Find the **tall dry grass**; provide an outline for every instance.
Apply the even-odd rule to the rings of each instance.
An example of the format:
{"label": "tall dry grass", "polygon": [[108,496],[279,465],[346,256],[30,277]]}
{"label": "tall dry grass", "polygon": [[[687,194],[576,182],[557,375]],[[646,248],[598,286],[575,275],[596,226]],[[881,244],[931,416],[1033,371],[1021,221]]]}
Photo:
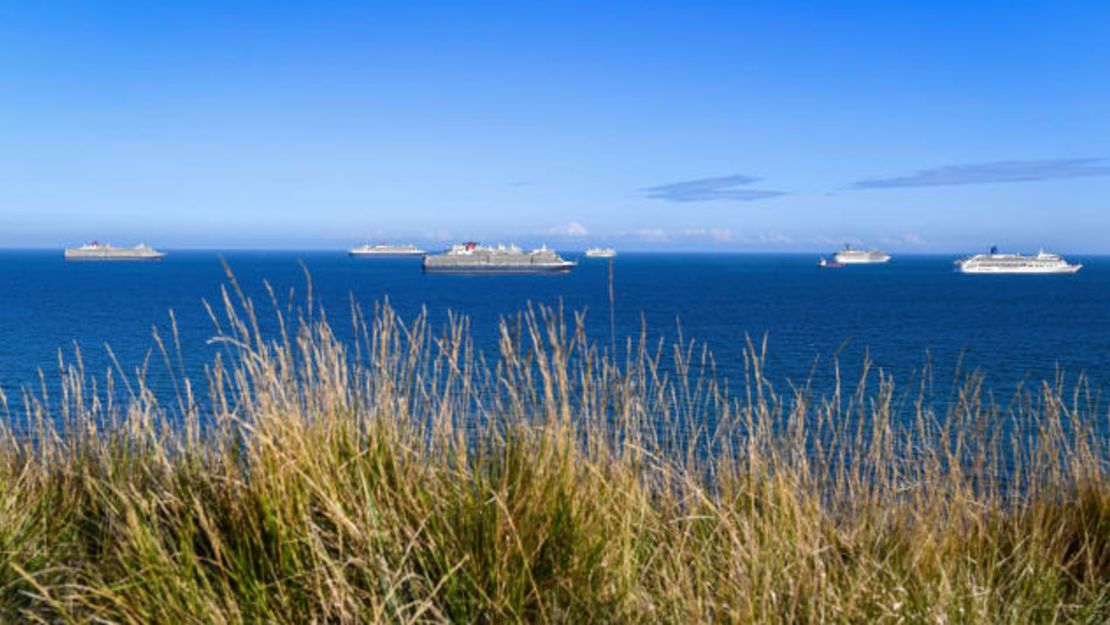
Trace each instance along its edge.
{"label": "tall dry grass", "polygon": [[716,376],[712,356],[688,343],[627,342],[618,355],[587,340],[582,316],[535,308],[502,323],[498,355],[476,353],[464,318],[432,329],[424,316],[403,322],[387,304],[368,315],[353,309],[355,339],[342,341],[312,302],[299,314],[273,306],[277,331],[265,336],[254,304],[232,283],[212,315],[219,352],[200,387],[185,378],[176,333],[155,340],[177,393],[157,398],[140,376],[88,376],[79,357],[63,365],[63,394],[28,393],[23,399],[33,423],[29,437],[6,432],[0,445],[0,615],[5,622],[234,623],[465,622],[911,622],[950,623],[1105,622],[1110,619],[1110,486],[1097,402],[1057,381],[1028,390],[1006,408],[991,402],[980,380],[971,376],[943,411],[932,408],[925,389],[897,393],[893,379],[870,369],[821,398],[805,386],[779,391],[763,375],[763,345],[748,344],[738,392],[729,392]]}

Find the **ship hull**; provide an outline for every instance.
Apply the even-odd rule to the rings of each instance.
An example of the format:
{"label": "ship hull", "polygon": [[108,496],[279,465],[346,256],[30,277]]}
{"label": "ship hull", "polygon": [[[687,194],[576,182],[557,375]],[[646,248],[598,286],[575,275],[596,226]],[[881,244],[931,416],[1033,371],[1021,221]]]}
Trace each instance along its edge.
{"label": "ship hull", "polygon": [[568,273],[574,268],[576,264],[542,265],[496,265],[492,264],[452,265],[441,265],[424,263],[423,268],[424,273],[449,274],[472,274],[516,275],[537,274],[553,274]]}
{"label": "ship hull", "polygon": [[845,265],[854,264],[880,264],[888,262],[891,258],[889,256],[870,258],[865,258],[841,255],[840,253],[833,256],[835,262]]}
{"label": "ship hull", "polygon": [[95,253],[66,251],[63,258],[67,261],[154,261],[163,260],[165,253],[141,254],[125,254],[106,252],[108,253]]}
{"label": "ship hull", "polygon": [[1050,275],[1073,274],[1077,272],[1083,267],[1080,263],[1076,265],[1068,265],[1060,267],[1026,267],[1020,268],[990,267],[974,266],[966,267],[962,265],[958,266],[958,272],[968,274],[996,274],[1019,275]]}

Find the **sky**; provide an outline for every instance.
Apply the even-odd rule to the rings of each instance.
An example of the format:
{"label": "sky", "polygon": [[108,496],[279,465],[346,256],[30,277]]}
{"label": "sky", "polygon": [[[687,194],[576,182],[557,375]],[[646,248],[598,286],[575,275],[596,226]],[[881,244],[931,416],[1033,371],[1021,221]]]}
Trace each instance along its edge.
{"label": "sky", "polygon": [[570,249],[609,243],[623,249],[713,251],[829,251],[846,240],[898,252],[961,253],[998,245],[1011,251],[1110,252],[1110,1],[993,2],[408,2],[0,2],[0,247],[58,247],[94,240],[177,248],[341,248],[369,240],[443,245],[462,240],[552,245]]}

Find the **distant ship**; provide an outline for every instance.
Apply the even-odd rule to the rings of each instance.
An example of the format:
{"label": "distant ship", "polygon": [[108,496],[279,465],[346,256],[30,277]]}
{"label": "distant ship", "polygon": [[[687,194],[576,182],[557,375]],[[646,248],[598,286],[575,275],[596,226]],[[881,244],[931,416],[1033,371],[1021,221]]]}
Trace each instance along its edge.
{"label": "distant ship", "polygon": [[161,260],[166,254],[141,243],[133,247],[115,247],[111,245],[94,241],[76,248],[68,248],[64,250],[64,259],[69,260]]}
{"label": "distant ship", "polygon": [[1073,274],[1082,268],[1082,264],[1070,264],[1058,255],[1049,253],[1042,250],[1035,255],[1029,256],[1017,254],[999,254],[997,248],[992,246],[989,254],[979,254],[963,258],[955,262],[961,273],[994,274]]}
{"label": "distant ship", "polygon": [[877,249],[863,250],[853,249],[850,244],[846,243],[843,249],[834,254],[833,259],[835,262],[843,264],[871,264],[884,263],[890,260],[890,255]]}
{"label": "distant ship", "polygon": [[614,258],[617,254],[616,250],[612,248],[592,247],[585,251],[585,256],[589,258]]}
{"label": "distant ship", "polygon": [[526,252],[515,246],[507,246],[499,245],[495,247],[483,246],[475,242],[468,242],[463,244],[455,245],[443,254],[424,256],[423,266],[424,272],[435,273],[561,273],[570,271],[577,263],[561,258],[555,251],[544,247]]}
{"label": "distant ship", "polygon": [[425,254],[425,251],[411,244],[401,245],[393,245],[382,243],[373,246],[366,244],[352,248],[347,252],[351,256],[397,257],[404,256],[421,256]]}

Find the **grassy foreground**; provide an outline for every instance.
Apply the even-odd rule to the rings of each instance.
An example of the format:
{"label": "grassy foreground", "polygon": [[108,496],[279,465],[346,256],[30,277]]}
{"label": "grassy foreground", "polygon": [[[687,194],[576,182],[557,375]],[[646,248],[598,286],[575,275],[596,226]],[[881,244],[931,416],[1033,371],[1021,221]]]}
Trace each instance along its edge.
{"label": "grassy foreground", "polygon": [[539,309],[503,323],[498,357],[473,353],[465,319],[433,331],[422,317],[404,323],[386,306],[355,322],[355,340],[339,341],[321,314],[276,314],[280,329],[268,340],[259,329],[253,304],[233,286],[214,319],[222,353],[210,364],[201,392],[185,379],[173,343],[155,355],[175,377],[177,396],[157,399],[141,380],[110,374],[94,382],[77,361],[63,367],[63,395],[23,398],[35,419],[30,438],[6,433],[0,445],[0,622],[250,623],[461,622],[911,622],[948,623],[1107,622],[1110,618],[1110,497],[1105,448],[1089,428],[1104,416],[1080,393],[1066,395],[1059,383],[1041,385],[1004,410],[992,405],[975,377],[969,379],[953,405],[934,412],[924,390],[903,396],[881,372],[865,370],[850,390],[817,399],[804,387],[778,393],[762,375],[762,350],[749,345],[741,388],[733,394],[714,378],[712,357],[692,346],[629,342],[616,358],[584,338],[581,319]]}

